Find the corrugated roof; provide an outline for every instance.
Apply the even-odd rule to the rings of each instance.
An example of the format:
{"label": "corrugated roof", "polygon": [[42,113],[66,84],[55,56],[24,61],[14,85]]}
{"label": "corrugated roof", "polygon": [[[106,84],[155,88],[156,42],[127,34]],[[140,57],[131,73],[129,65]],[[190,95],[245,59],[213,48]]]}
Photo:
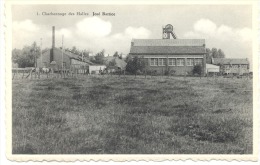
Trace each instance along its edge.
{"label": "corrugated roof", "polygon": [[205,47],[199,46],[131,46],[130,53],[131,54],[204,54],[205,52]]}
{"label": "corrugated roof", "polygon": [[205,44],[205,39],[133,39],[132,42],[132,46],[204,46]]}
{"label": "corrugated roof", "polygon": [[227,58],[212,58],[212,63],[215,64],[249,64],[249,61],[245,58],[246,59],[239,58],[241,59],[237,58],[239,59]]}

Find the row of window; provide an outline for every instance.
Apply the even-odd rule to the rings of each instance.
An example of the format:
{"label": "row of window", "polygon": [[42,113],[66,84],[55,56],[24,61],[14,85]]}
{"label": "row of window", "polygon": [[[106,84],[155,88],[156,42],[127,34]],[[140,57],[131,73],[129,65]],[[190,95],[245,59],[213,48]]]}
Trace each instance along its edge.
{"label": "row of window", "polygon": [[239,65],[233,64],[235,65],[224,65],[224,68],[248,68],[248,65]]}
{"label": "row of window", "polygon": [[[168,58],[168,62],[168,66],[184,66],[185,64],[185,59],[183,58]],[[151,58],[150,65],[153,66],[166,66],[166,61],[167,59],[165,58]],[[187,58],[186,61],[186,66],[194,66],[200,64],[204,63],[203,62],[203,59],[189,58]]]}

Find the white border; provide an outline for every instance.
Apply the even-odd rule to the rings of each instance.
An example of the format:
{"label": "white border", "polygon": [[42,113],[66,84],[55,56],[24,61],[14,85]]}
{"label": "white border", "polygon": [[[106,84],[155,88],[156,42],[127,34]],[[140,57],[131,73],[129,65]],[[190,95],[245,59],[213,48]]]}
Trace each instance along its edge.
{"label": "white border", "polygon": [[[10,92],[12,88],[11,83],[11,58],[5,58],[5,66],[6,70],[5,74],[6,106],[6,125],[7,131],[6,133],[7,137],[6,154],[8,159],[18,161],[29,161],[27,160],[40,161],[46,160],[50,161],[52,160],[61,161],[92,160],[96,161],[100,160],[105,161],[113,160],[114,161],[139,160],[149,161],[176,160],[188,160],[186,159],[195,160],[229,160],[227,161],[236,160],[247,160],[256,161],[258,157],[258,134],[259,130],[258,127],[259,115],[257,110],[259,98],[258,97],[258,90],[253,90],[254,102],[253,106],[254,108],[253,122],[254,136],[253,155],[186,155],[11,155],[11,125],[12,127],[11,118],[11,94]],[[5,2],[6,4],[6,17],[7,15],[6,23],[7,27],[6,32],[6,57],[11,57],[11,43],[12,36],[11,32],[12,18],[10,17],[11,9],[11,4],[106,4],[110,5],[115,4],[126,4],[130,5],[139,4],[148,4],[152,5],[165,4],[247,4],[253,6],[253,30],[254,34],[253,43],[253,69],[254,73],[257,73],[258,67],[258,37],[257,39],[258,25],[257,18],[258,12],[258,8],[257,1],[200,1],[143,1],[21,1],[23,0],[17,1],[9,0]],[[253,82],[254,86],[254,89],[258,89],[258,74],[255,74]]]}

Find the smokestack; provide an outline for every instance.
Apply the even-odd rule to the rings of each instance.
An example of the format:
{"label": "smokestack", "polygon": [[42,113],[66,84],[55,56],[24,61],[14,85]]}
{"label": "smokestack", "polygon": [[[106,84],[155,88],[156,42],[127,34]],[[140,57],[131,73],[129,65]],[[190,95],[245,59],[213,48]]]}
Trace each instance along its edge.
{"label": "smokestack", "polygon": [[55,26],[53,26],[52,29],[52,48],[55,48]]}
{"label": "smokestack", "polygon": [[55,26],[53,26],[52,29],[52,47],[50,53],[50,64],[54,59],[54,55],[55,41]]}

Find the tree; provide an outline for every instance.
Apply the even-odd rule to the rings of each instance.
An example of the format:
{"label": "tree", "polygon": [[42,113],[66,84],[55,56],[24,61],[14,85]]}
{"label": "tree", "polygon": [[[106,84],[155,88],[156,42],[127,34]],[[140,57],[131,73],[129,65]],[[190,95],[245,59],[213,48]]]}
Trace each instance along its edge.
{"label": "tree", "polygon": [[113,56],[114,57],[119,57],[118,51],[116,51]]}
{"label": "tree", "polygon": [[84,49],[83,52],[83,56],[87,58],[89,58],[89,56],[91,52],[92,51],[88,50]]}
{"label": "tree", "polygon": [[202,73],[202,66],[200,65],[195,65],[193,69],[193,74],[196,75],[196,74],[201,75]]}
{"label": "tree", "polygon": [[126,71],[128,71],[130,73],[135,74],[139,71],[142,72],[145,67],[145,62],[141,59],[137,57],[134,57],[134,58],[128,61],[126,67]]}
{"label": "tree", "polygon": [[38,46],[37,45],[35,41],[31,46],[24,46],[22,50],[18,49],[13,49],[12,52],[12,58],[13,62],[18,64],[18,67],[22,68],[27,67],[34,67],[36,63],[37,58],[39,58],[40,54],[40,47]]}
{"label": "tree", "polygon": [[104,60],[105,62],[104,57],[105,51],[103,48],[103,50],[97,53],[94,57],[94,58],[89,59],[91,60],[91,62],[98,64],[104,64]]}
{"label": "tree", "polygon": [[225,58],[225,53],[220,49],[218,49],[218,53],[219,57],[217,58]]}
{"label": "tree", "polygon": [[215,58],[219,58],[219,54],[217,50],[217,48],[212,48],[212,57]]}
{"label": "tree", "polygon": [[212,60],[212,53],[210,49],[208,48],[206,48],[206,63],[210,64]]}
{"label": "tree", "polygon": [[126,64],[127,63],[131,60],[132,60],[132,56],[128,54],[127,55],[125,59]]}
{"label": "tree", "polygon": [[121,59],[123,58],[123,54],[121,52],[118,58]]}
{"label": "tree", "polygon": [[72,53],[79,55],[81,55],[81,51],[80,51],[75,47],[77,46],[73,46],[71,50]]}

